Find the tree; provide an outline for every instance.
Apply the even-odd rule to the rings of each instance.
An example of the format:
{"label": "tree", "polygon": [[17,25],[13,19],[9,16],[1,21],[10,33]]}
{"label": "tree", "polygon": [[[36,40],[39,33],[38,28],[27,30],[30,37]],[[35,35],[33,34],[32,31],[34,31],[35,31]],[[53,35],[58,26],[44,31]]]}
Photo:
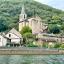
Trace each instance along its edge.
{"label": "tree", "polygon": [[61,44],[57,43],[54,45],[54,48],[59,48]]}
{"label": "tree", "polygon": [[61,30],[63,30],[64,32],[64,22],[61,26]]}
{"label": "tree", "polygon": [[32,42],[33,38],[32,31],[30,27],[28,26],[24,26],[21,31],[20,33],[22,34],[23,38],[23,44],[27,44],[26,45],[30,42]]}
{"label": "tree", "polygon": [[48,27],[48,32],[56,34],[60,33],[60,28],[55,24],[50,24]]}
{"label": "tree", "polygon": [[64,44],[62,44],[61,43],[60,48],[64,48]]}
{"label": "tree", "polygon": [[54,16],[52,16],[51,22],[54,24],[62,24],[61,19],[61,17],[56,15]]}
{"label": "tree", "polygon": [[[64,12],[60,10],[57,10],[58,9],[53,8],[46,5],[37,2],[33,0],[7,0],[5,1],[5,0],[0,0],[0,16],[1,18],[0,18],[0,22],[1,20],[3,18],[5,22],[4,24],[6,23],[8,27],[8,30],[9,30],[14,27],[17,29],[17,26],[18,26],[18,21],[19,21],[19,18],[18,17],[19,17],[19,14],[21,13],[21,8],[24,1],[25,6],[26,9],[25,9],[29,19],[29,17],[33,17],[35,14],[38,14],[40,16],[40,18],[42,18],[42,23],[44,20],[46,23],[50,23],[53,22],[53,23],[58,23],[58,21],[59,21],[59,23],[61,24],[61,23],[64,22]],[[61,22],[61,19],[62,19],[62,22]],[[53,19],[53,21],[52,20]],[[59,20],[60,20],[60,21]],[[2,27],[3,27],[3,26]]]}
{"label": "tree", "polygon": [[36,38],[36,36],[31,33],[27,32],[28,33],[23,34],[23,37],[25,41],[25,43],[29,44],[33,42]]}
{"label": "tree", "polygon": [[60,20],[61,18],[62,17],[56,15],[51,18],[54,20]]}
{"label": "tree", "polygon": [[20,33],[23,35],[26,33],[32,33],[32,31],[30,27],[28,26],[24,26],[21,31]]}
{"label": "tree", "polygon": [[0,32],[6,31],[8,28],[8,26],[1,21],[0,22]]}

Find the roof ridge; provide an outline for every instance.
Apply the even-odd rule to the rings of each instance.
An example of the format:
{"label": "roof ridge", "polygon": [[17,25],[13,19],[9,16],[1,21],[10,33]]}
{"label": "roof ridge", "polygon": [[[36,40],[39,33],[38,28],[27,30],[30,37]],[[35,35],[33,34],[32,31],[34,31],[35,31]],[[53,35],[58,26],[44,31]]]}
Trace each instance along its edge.
{"label": "roof ridge", "polygon": [[8,32],[10,32],[16,35],[21,38],[23,36],[14,28],[13,28]]}

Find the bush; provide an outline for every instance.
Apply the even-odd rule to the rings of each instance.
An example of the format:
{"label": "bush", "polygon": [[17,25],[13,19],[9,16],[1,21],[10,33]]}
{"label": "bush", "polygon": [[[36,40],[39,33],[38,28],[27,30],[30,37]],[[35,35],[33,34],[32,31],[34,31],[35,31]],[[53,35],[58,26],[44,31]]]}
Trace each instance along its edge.
{"label": "bush", "polygon": [[55,24],[50,24],[48,27],[48,32],[51,33],[57,34],[60,33],[60,29],[61,31],[60,27],[59,27]]}
{"label": "bush", "polygon": [[32,44],[34,43],[31,43],[26,46],[28,47],[37,47],[39,46]]}
{"label": "bush", "polygon": [[61,44],[60,48],[64,48],[64,44]]}
{"label": "bush", "polygon": [[54,48],[60,48],[60,45],[62,44],[56,43],[54,46]]}
{"label": "bush", "polygon": [[42,46],[43,47],[48,48],[48,43],[45,42]]}
{"label": "bush", "polygon": [[23,34],[23,44],[27,44],[26,45],[33,42],[36,38],[36,36],[31,33],[30,33],[26,32],[28,33]]}

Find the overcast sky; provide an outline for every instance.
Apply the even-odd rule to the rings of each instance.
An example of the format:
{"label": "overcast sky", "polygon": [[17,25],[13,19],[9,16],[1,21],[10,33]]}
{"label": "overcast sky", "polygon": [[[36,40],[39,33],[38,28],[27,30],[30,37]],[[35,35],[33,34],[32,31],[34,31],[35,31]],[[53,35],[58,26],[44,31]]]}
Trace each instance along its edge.
{"label": "overcast sky", "polygon": [[34,0],[40,2],[44,4],[46,4],[58,9],[64,10],[64,0]]}

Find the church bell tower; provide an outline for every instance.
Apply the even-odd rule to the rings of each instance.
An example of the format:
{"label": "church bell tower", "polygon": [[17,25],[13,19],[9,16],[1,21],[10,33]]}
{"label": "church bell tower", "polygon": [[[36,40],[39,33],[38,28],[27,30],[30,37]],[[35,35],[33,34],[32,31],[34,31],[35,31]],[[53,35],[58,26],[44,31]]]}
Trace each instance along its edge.
{"label": "church bell tower", "polygon": [[19,33],[22,29],[22,27],[26,25],[27,15],[25,12],[25,8],[23,3],[21,13],[19,17]]}

